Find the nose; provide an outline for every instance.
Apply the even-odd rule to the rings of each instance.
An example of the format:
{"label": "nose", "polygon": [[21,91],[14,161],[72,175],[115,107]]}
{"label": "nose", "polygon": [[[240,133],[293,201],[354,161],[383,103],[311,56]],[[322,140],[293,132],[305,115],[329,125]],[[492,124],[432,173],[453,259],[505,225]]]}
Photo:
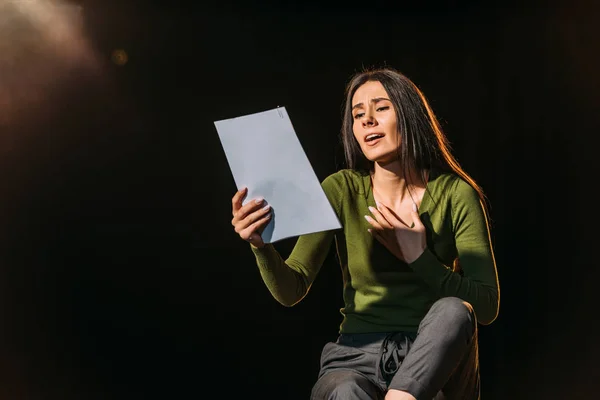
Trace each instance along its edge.
{"label": "nose", "polygon": [[363,127],[371,127],[376,125],[376,121],[373,115],[370,110],[367,110],[364,114],[363,118],[362,119],[362,123]]}

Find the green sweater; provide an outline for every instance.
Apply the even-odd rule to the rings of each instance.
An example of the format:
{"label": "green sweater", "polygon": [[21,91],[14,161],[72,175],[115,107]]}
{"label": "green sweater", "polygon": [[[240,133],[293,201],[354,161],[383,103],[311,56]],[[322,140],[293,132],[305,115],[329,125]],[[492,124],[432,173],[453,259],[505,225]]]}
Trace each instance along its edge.
{"label": "green sweater", "polygon": [[[329,175],[322,183],[322,187],[342,225],[341,229],[303,235],[299,237],[289,257],[285,261],[271,243],[259,248],[251,246],[263,280],[275,299],[285,306],[293,306],[307,294],[325,260],[334,240],[343,275],[343,303],[340,333],[366,333],[399,331],[416,332],[419,324],[433,303],[441,297],[455,296],[468,302],[473,306],[478,322],[484,325],[490,324],[497,317],[499,306],[499,286],[493,250],[486,218],[476,191],[457,175],[448,173],[431,174],[418,212],[427,231],[427,247],[421,256],[409,265],[396,257],[366,231],[371,227],[363,216],[370,214],[368,207],[375,204],[369,175],[346,169]],[[461,271],[456,273],[452,266],[458,257]]]}

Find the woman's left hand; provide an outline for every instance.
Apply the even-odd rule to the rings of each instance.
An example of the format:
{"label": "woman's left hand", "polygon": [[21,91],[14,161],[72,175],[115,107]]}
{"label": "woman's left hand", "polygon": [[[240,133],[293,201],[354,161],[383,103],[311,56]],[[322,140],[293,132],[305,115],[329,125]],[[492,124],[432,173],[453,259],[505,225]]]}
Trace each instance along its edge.
{"label": "woman's left hand", "polygon": [[413,226],[409,227],[400,220],[393,211],[383,204],[378,203],[378,208],[369,207],[373,217],[366,215],[365,217],[373,228],[368,231],[393,254],[400,259],[409,264],[413,262],[422,254],[426,247],[426,229],[420,219],[416,205],[413,205],[412,217],[413,219]]}

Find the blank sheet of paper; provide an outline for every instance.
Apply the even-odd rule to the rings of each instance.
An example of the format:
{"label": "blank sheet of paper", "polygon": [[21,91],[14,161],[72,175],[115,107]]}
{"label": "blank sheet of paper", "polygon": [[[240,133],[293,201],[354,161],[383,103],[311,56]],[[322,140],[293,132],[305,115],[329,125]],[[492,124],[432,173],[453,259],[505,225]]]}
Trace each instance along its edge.
{"label": "blank sheet of paper", "polygon": [[248,193],[243,204],[258,197],[263,197],[272,208],[272,218],[262,233],[264,243],[273,243],[280,240],[305,234],[341,228],[341,225],[323,190],[319,181],[299,141],[285,107],[280,107],[271,110],[214,122],[237,188],[248,187]]}

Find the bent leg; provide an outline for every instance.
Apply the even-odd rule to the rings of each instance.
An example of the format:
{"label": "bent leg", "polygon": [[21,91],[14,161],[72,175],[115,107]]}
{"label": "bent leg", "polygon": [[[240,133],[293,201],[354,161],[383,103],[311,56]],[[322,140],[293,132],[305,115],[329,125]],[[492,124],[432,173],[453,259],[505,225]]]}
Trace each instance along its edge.
{"label": "bent leg", "polygon": [[391,382],[388,388],[404,391],[409,393],[419,400],[429,400],[435,398],[470,400],[479,399],[480,382],[479,377],[477,343],[477,324],[475,315],[471,305],[455,297],[446,297],[435,302],[427,314],[421,322],[417,336],[408,353]]}
{"label": "bent leg", "polygon": [[311,395],[311,400],[378,400],[383,399],[383,394],[377,386],[362,374],[355,371],[339,369],[328,372],[321,376],[314,385]]}

